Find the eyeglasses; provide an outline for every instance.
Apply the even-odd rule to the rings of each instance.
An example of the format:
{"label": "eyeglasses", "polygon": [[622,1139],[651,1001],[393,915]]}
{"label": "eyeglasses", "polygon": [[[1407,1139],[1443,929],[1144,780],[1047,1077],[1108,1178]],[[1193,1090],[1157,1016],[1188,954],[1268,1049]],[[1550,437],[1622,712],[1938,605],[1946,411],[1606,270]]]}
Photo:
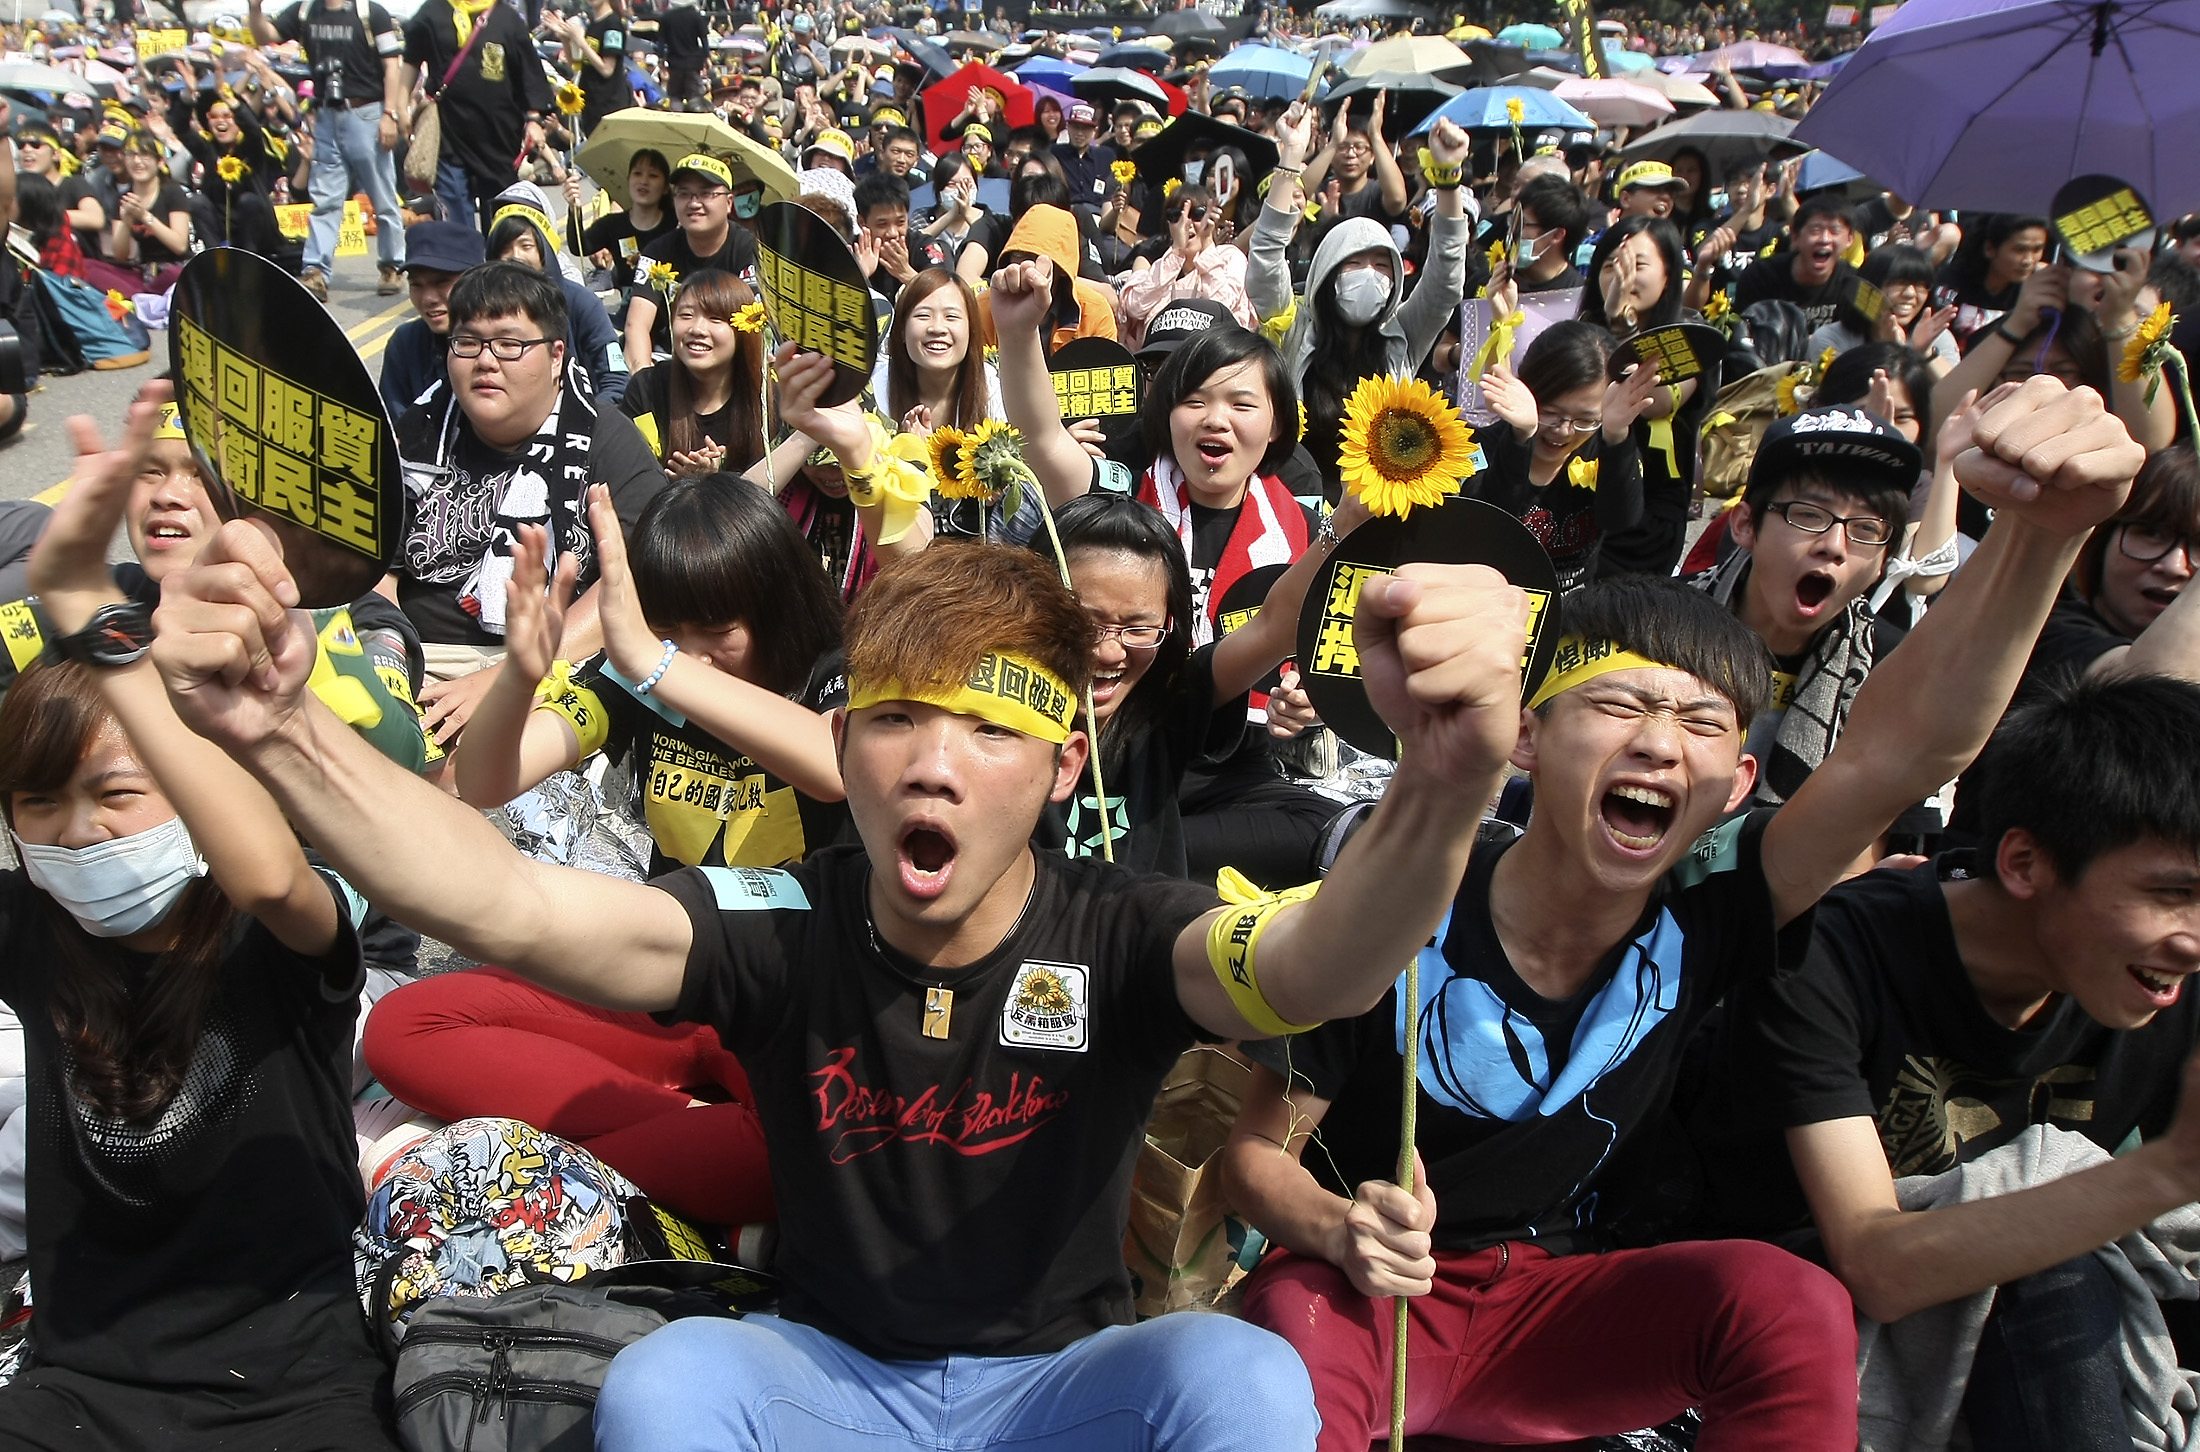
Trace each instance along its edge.
{"label": "eyeglasses", "polygon": [[1589,433],[1601,427],[1601,417],[1579,418],[1543,415],[1539,414],[1539,429],[1564,436]]}
{"label": "eyeglasses", "polygon": [[478,358],[485,350],[499,361],[508,363],[520,361],[532,348],[557,341],[547,337],[527,339],[505,337],[485,338],[469,334],[453,334],[449,340],[450,352],[455,356],[467,359]]}
{"label": "eyeglasses", "polygon": [[682,206],[704,202],[729,195],[728,190],[724,188],[712,188],[707,190],[676,189],[672,194],[676,203]]}
{"label": "eyeglasses", "polygon": [[1849,542],[1860,546],[1877,547],[1888,545],[1893,537],[1893,526],[1884,517],[1869,515],[1843,517],[1835,515],[1821,506],[1805,501],[1789,501],[1767,505],[1768,512],[1778,514],[1793,528],[1812,535],[1822,535],[1837,524],[1843,527]]}
{"label": "eyeglasses", "polygon": [[1372,154],[1372,148],[1369,144],[1361,142],[1339,144],[1335,149],[1338,156]]}
{"label": "eyeglasses", "polygon": [[1172,223],[1182,218],[1188,213],[1191,221],[1195,223],[1204,221],[1208,214],[1208,207],[1203,204],[1189,203],[1171,210],[1168,220]]}
{"label": "eyeglasses", "polygon": [[1170,632],[1169,627],[1152,625],[1121,625],[1105,624],[1094,621],[1095,632],[1101,640],[1116,639],[1126,651],[1149,651],[1157,649]]}
{"label": "eyeglasses", "polygon": [[2174,550],[2181,551],[2188,569],[2200,569],[2200,539],[2164,531],[2150,525],[2125,523],[2120,529],[2118,539],[2119,550],[2125,557],[2137,562],[2151,564],[2162,559]]}

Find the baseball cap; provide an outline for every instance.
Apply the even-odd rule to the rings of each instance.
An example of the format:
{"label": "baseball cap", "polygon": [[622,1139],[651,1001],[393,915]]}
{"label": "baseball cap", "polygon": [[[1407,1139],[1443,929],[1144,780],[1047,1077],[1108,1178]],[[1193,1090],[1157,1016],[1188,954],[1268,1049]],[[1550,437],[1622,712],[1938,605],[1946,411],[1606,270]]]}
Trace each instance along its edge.
{"label": "baseball cap", "polygon": [[809,15],[802,13],[797,13],[791,23],[792,29],[798,33],[810,33],[814,27]]}
{"label": "baseball cap", "polygon": [[703,153],[692,153],[682,157],[674,167],[670,180],[676,184],[684,174],[692,174],[730,189],[734,185],[730,168],[722,161]]}
{"label": "baseball cap", "polygon": [[450,221],[423,221],[406,229],[406,270],[419,268],[459,274],[486,261],[485,238],[477,228]]}
{"label": "baseball cap", "polygon": [[109,122],[101,127],[94,139],[97,146],[125,147],[130,139],[131,131],[126,127],[116,122]]}
{"label": "baseball cap", "polygon": [[1689,184],[1676,176],[1669,164],[1658,161],[1642,161],[1629,166],[1620,175],[1617,186],[1621,192],[1638,187],[1657,189],[1685,189]]}
{"label": "baseball cap", "polygon": [[1844,405],[1809,409],[1774,423],[1764,435],[1751,466],[1748,490],[1771,489],[1794,473],[1808,471],[1823,475],[1829,483],[1838,487],[1862,474],[1864,483],[1913,489],[1923,468],[1922,452],[1889,424],[1858,406]]}
{"label": "baseball cap", "polygon": [[855,149],[852,141],[845,132],[835,128],[827,128],[819,132],[805,151],[805,156],[821,151],[837,157],[853,166],[855,159]]}
{"label": "baseball cap", "polygon": [[1162,359],[1212,329],[1239,326],[1227,307],[1212,300],[1194,298],[1172,301],[1149,321],[1138,355],[1142,359]]}
{"label": "baseball cap", "polygon": [[1097,112],[1091,104],[1080,101],[1072,104],[1067,110],[1066,119],[1068,124],[1097,125]]}

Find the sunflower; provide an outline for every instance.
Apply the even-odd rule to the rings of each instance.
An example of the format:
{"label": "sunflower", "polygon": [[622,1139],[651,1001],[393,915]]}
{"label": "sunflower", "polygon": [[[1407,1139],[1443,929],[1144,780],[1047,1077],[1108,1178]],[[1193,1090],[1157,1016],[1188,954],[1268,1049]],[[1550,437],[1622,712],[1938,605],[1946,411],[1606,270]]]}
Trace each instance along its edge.
{"label": "sunflower", "polygon": [[1807,380],[1807,372],[1797,370],[1779,379],[1776,384],[1776,407],[1778,415],[1783,417],[1795,415],[1801,411],[1806,395],[1804,391]]}
{"label": "sunflower", "polygon": [[1298,418],[1297,437],[1298,441],[1303,442],[1306,435],[1308,424],[1308,417],[1307,406],[1302,398],[1297,404]]}
{"label": "sunflower", "polygon": [[1836,357],[1836,350],[1829,346],[1819,354],[1811,371],[1813,379],[1822,379],[1830,368]]}
{"label": "sunflower", "polygon": [[1713,293],[1703,308],[1702,315],[1707,323],[1717,325],[1721,323],[1731,314],[1731,302],[1728,294],[1722,291]]}
{"label": "sunflower", "polygon": [[730,319],[730,324],[737,332],[750,333],[760,332],[765,325],[766,319],[765,310],[761,302],[753,301],[736,311]]}
{"label": "sunflower", "polygon": [[972,439],[959,429],[944,425],[933,430],[929,438],[931,467],[936,490],[941,497],[953,499],[983,497],[974,474],[966,474],[965,469]]}
{"label": "sunflower", "polygon": [[2117,371],[2118,380],[2129,383],[2138,382],[2150,372],[2158,372],[2162,365],[2160,354],[2170,330],[2176,319],[2167,301],[2159,304],[2148,317],[2138,323],[2125,346]]}
{"label": "sunflower", "polygon": [[220,180],[231,185],[242,183],[250,174],[250,169],[242,159],[233,155],[222,157],[216,167],[216,173]]}
{"label": "sunflower", "polygon": [[1025,471],[1021,450],[1023,441],[1020,431],[1004,421],[987,418],[968,437],[969,441],[958,462],[962,482],[979,497],[991,502],[1001,499],[1014,485]]}
{"label": "sunflower", "polygon": [[669,293],[679,277],[668,261],[656,260],[648,263],[642,270],[643,278],[650,287]]}
{"label": "sunflower", "polygon": [[1167,180],[1163,188],[1164,199],[1171,198],[1181,189],[1182,183],[1180,178],[1172,177]]}
{"label": "sunflower", "polygon": [[1489,269],[1493,272],[1508,260],[1508,252],[1505,240],[1501,237],[1490,244],[1486,256]]}
{"label": "sunflower", "polygon": [[574,116],[581,114],[585,107],[585,98],[579,85],[570,81],[561,81],[554,87],[556,107],[561,115]]}
{"label": "sunflower", "polygon": [[1339,468],[1346,489],[1363,501],[1373,515],[1406,517],[1414,506],[1434,507],[1453,494],[1472,469],[1472,433],[1456,410],[1419,380],[1397,380],[1382,374],[1363,379],[1346,403]]}
{"label": "sunflower", "polygon": [[1517,96],[1506,99],[1505,108],[1509,121],[1516,127],[1525,121],[1525,108],[1523,103]]}
{"label": "sunflower", "polygon": [[1111,163],[1110,170],[1113,177],[1119,186],[1128,187],[1135,178],[1137,170],[1135,163],[1127,160],[1118,160]]}

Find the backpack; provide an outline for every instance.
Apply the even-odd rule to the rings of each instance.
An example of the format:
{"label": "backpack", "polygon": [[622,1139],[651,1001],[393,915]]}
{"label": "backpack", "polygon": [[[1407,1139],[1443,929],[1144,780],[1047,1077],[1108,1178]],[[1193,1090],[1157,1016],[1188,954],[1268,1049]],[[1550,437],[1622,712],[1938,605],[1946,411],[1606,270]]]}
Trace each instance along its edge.
{"label": "backpack", "polygon": [[1746,484],[1755,453],[1768,428],[1781,416],[1781,399],[1804,370],[1800,363],[1780,362],[1740,377],[1720,390],[1699,434],[1700,459],[1699,478],[1704,495],[1722,499],[1737,496]]}

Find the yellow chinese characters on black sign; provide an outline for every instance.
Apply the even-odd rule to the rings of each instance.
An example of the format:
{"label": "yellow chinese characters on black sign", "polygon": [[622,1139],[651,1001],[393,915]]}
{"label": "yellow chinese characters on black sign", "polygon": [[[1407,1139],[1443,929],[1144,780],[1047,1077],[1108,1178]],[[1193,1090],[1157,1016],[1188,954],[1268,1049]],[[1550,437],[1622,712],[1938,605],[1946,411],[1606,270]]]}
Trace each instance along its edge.
{"label": "yellow chinese characters on black sign", "polygon": [[[1361,590],[1369,580],[1390,572],[1373,566],[1340,562],[1332,575],[1323,606],[1308,670],[1319,675],[1356,679],[1361,671],[1353,634],[1353,622]],[[1520,663],[1523,672],[1527,672],[1553,595],[1547,590],[1525,588],[1529,611]]]}
{"label": "yellow chinese characters on black sign", "polygon": [[767,248],[759,248],[759,271],[764,303],[776,333],[786,341],[824,355],[849,368],[867,372],[875,355],[868,297],[864,291],[807,268]]}
{"label": "yellow chinese characters on black sign", "polygon": [[2072,252],[2083,255],[2107,251],[2152,228],[2155,223],[2147,208],[2130,187],[2124,185],[2109,194],[2055,217],[2055,228]]}
{"label": "yellow chinese characters on black sign", "polygon": [[180,348],[179,405],[187,433],[237,497],[266,513],[287,518],[320,537],[375,561],[381,560],[383,483],[378,477],[382,421],[290,379],[223,344],[192,319],[178,315],[174,323]]}
{"label": "yellow chinese characters on black sign", "polygon": [[1052,374],[1052,383],[1062,417],[1070,420],[1135,415],[1139,409],[1139,381],[1135,364],[1123,364],[1110,367],[1073,368]]}

